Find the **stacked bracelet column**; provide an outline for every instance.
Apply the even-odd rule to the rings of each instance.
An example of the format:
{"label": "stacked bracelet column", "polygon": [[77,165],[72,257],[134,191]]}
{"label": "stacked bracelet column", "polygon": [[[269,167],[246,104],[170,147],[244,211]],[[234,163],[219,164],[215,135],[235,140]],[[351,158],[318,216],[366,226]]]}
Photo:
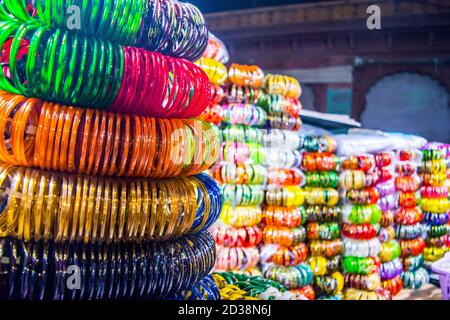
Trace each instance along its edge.
{"label": "stacked bracelet column", "polygon": [[447,224],[449,221],[450,202],[448,198],[448,189],[446,185],[447,175],[447,171],[446,154],[445,150],[437,148],[431,148],[423,150],[422,162],[418,168],[418,172],[422,180],[422,184],[421,193],[422,197],[421,206],[423,214],[423,224],[426,230],[427,237],[426,240],[426,247],[424,251],[424,265],[431,273],[431,264],[435,261],[443,257],[447,250],[446,241],[446,237],[448,233]]}
{"label": "stacked bracelet column", "polygon": [[425,247],[425,243],[422,224],[424,215],[420,207],[420,195],[419,191],[421,184],[421,180],[417,173],[417,168],[420,162],[422,154],[419,150],[398,150],[398,162],[396,166],[396,170],[395,185],[398,193],[399,205],[395,215],[396,235],[400,244],[403,267],[402,279],[404,288],[415,289],[419,289],[429,281],[429,275],[425,268],[423,268],[424,259],[423,254]]}
{"label": "stacked bracelet column", "polygon": [[[341,300],[344,284],[344,280],[343,276],[340,272],[341,265],[342,243],[340,230],[342,219],[342,213],[339,204],[339,194],[338,190],[339,180],[338,170],[340,169],[341,161],[337,156],[330,152],[307,152],[303,152],[302,167],[306,174],[306,197],[308,222],[307,227],[307,236],[309,248],[311,256],[309,262],[314,274],[314,287],[316,295],[318,299],[324,299]],[[315,150],[313,148],[305,150]]]}
{"label": "stacked bracelet column", "polygon": [[346,288],[344,294],[345,300],[373,300],[386,299],[386,292],[381,288],[380,269],[381,261],[379,255],[381,248],[381,244],[377,236],[380,228],[379,223],[382,216],[381,210],[377,203],[380,195],[375,187],[379,177],[374,169],[374,162],[371,156],[360,156],[351,156],[342,160],[342,171],[339,178],[341,191],[343,218],[342,232],[343,240],[343,268]]}
{"label": "stacked bracelet column", "polygon": [[382,212],[382,216],[380,222],[380,231],[378,237],[381,243],[381,249],[380,253],[381,265],[380,274],[382,282],[382,286],[390,292],[392,296],[397,295],[403,287],[403,283],[401,275],[403,270],[401,259],[401,249],[400,245],[396,239],[396,234],[399,229],[394,227],[394,215],[399,205],[404,203],[397,197],[394,180],[395,172],[395,154],[392,152],[381,152],[374,155],[374,160],[378,177],[378,182],[375,187],[380,195],[378,202]]}
{"label": "stacked bracelet column", "polygon": [[[311,286],[313,274],[310,266],[306,263],[308,255],[308,248],[305,243],[306,239],[306,209],[303,205],[305,201],[305,192],[301,187],[305,182],[305,176],[299,168],[300,160],[300,154],[297,150],[299,141],[292,140],[295,143],[273,144],[267,146],[265,159],[269,174],[264,206],[263,211],[263,238],[264,244],[261,250],[261,264],[265,278],[277,281],[293,293],[302,295],[309,299],[314,299],[314,291]],[[301,127],[301,121],[299,115],[301,107],[298,99],[301,92],[299,83],[294,78],[278,75],[266,75],[265,84],[266,93],[260,103],[268,113],[267,130],[268,135],[282,134],[286,140]]]}

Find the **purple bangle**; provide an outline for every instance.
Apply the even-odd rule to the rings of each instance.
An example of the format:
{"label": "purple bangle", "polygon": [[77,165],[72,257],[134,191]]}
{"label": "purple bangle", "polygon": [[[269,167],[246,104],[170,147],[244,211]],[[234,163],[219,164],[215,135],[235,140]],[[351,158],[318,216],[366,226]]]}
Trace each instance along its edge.
{"label": "purple bangle", "polygon": [[390,179],[390,180],[383,182],[379,183],[375,186],[378,191],[379,191],[380,197],[380,198],[392,194],[396,191],[395,184],[393,179]]}
{"label": "purple bangle", "polygon": [[403,267],[400,258],[397,258],[393,260],[392,261],[381,264],[380,272],[380,276],[382,280],[388,280],[394,278],[398,276],[402,273],[403,269]]}
{"label": "purple bangle", "polygon": [[378,200],[378,204],[383,212],[385,212],[389,210],[394,210],[396,207],[396,198],[394,194],[390,194],[390,195],[383,197]]}

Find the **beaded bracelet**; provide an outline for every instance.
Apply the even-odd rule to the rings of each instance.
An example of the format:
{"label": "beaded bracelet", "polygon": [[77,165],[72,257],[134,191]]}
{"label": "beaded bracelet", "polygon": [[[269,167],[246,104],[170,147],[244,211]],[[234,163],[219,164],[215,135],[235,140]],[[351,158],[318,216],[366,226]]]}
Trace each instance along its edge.
{"label": "beaded bracelet", "polygon": [[299,207],[290,207],[270,206],[264,206],[263,213],[263,220],[262,220],[265,225],[281,227],[289,227],[293,228],[298,227],[304,224],[307,216],[306,210],[303,206]]}
{"label": "beaded bracelet", "polygon": [[223,226],[219,226],[212,230],[212,234],[217,245],[228,247],[252,247],[256,246],[261,242],[262,238],[262,233],[261,229],[257,226],[235,228],[231,228]]}
{"label": "beaded bracelet", "polygon": [[60,174],[25,168],[1,165],[0,170],[0,183],[8,200],[7,205],[2,208],[4,214],[0,215],[0,235],[13,237],[27,241],[45,239],[52,239],[57,243],[65,241],[101,242],[134,241],[171,238],[187,233],[194,233],[206,229],[216,221],[220,213],[222,205],[220,189],[212,178],[203,174],[187,178],[182,177],[164,180],[135,180],[101,178],[79,175]]}
{"label": "beaded bracelet", "polygon": [[258,185],[265,184],[267,179],[268,174],[265,167],[258,165],[244,164],[224,163],[216,166],[211,169],[211,174],[219,183],[224,184],[231,184]]}
{"label": "beaded bracelet", "polygon": [[[43,300],[84,299],[134,299],[138,298],[153,299],[163,298],[171,292],[177,292],[188,288],[208,274],[214,265],[215,253],[214,239],[207,232],[203,232],[196,235],[187,236],[164,242],[144,242],[138,245],[133,242],[129,244],[119,243],[112,245],[91,244],[85,245],[80,243],[62,244],[55,244],[51,242],[45,242],[26,243],[9,238],[0,239],[1,252],[9,254],[3,257],[9,258],[8,267],[15,273],[9,273],[7,281],[8,287],[3,292],[7,293],[7,297],[14,300],[35,299]],[[80,288],[71,290],[66,285],[66,279],[70,274],[69,265],[77,266],[81,271]],[[124,273],[129,276],[123,278]]]}
{"label": "beaded bracelet", "polygon": [[[101,108],[116,112],[163,117],[194,117],[200,115],[210,103],[211,85],[207,76],[201,68],[185,60],[168,57],[161,54],[131,47],[123,47],[110,43],[80,36],[68,31],[53,30],[30,23],[19,25],[14,22],[2,21],[0,27],[4,31],[0,40],[0,44],[5,50],[0,59],[7,67],[0,69],[0,88],[13,93],[42,98],[61,103],[71,103],[76,106]],[[152,89],[143,91],[144,86]],[[12,36],[12,41],[5,41]]]}
{"label": "beaded bracelet", "polygon": [[[181,120],[174,120],[157,119],[140,116],[129,116],[88,109],[74,108],[27,98],[0,91],[0,132],[10,130],[12,134],[10,140],[5,140],[5,134],[0,137],[0,160],[17,165],[32,166],[66,172],[75,172],[93,175],[148,177],[171,177],[179,175],[191,175],[199,173],[211,166],[217,160],[220,146],[217,132],[209,123],[187,119]],[[169,161],[160,160],[171,157]]]}
{"label": "beaded bracelet", "polygon": [[285,187],[269,187],[265,195],[265,200],[267,205],[271,206],[275,206],[296,207],[301,206],[305,201],[305,197],[304,190],[297,186],[287,186]]}
{"label": "beaded bracelet", "polygon": [[[158,0],[133,0],[124,0],[120,2],[93,0],[78,6],[80,17],[88,17],[80,20],[81,25],[76,31],[92,38],[100,37],[123,44],[146,48],[151,51],[156,51],[194,61],[201,57],[208,44],[208,31],[203,17],[199,9],[192,4],[171,0],[166,1]],[[0,9],[0,14],[3,18],[18,19],[21,23],[31,20],[30,23],[37,21],[48,26],[70,29],[65,9],[69,5],[62,0],[56,0],[51,3],[47,0],[39,0],[31,2],[23,0],[12,2],[6,0]],[[179,32],[183,27],[183,33]]]}
{"label": "beaded bracelet", "polygon": [[217,246],[217,252],[216,263],[214,268],[217,270],[243,270],[256,267],[259,262],[260,256],[258,249],[254,247],[229,247]]}
{"label": "beaded bracelet", "polygon": [[265,269],[263,273],[265,278],[276,281],[282,284],[287,290],[300,288],[308,285],[312,283],[313,278],[313,274],[311,269],[309,265],[303,263],[296,266],[290,266],[288,267],[284,266],[270,265]]}
{"label": "beaded bracelet", "polygon": [[306,237],[306,232],[304,227],[291,228],[287,227],[280,227],[266,226],[263,230],[263,240],[265,244],[278,244],[284,246],[294,246],[299,244],[305,241]]}
{"label": "beaded bracelet", "polygon": [[289,97],[296,98],[300,97],[302,91],[300,85],[296,79],[292,77],[284,75],[272,74],[267,74],[264,79],[266,92],[270,94],[278,94]]}
{"label": "beaded bracelet", "polygon": [[259,206],[241,206],[233,207],[229,205],[224,205],[222,211],[220,215],[220,220],[227,224],[231,226],[238,227],[252,226],[256,225],[262,221],[264,214]]}

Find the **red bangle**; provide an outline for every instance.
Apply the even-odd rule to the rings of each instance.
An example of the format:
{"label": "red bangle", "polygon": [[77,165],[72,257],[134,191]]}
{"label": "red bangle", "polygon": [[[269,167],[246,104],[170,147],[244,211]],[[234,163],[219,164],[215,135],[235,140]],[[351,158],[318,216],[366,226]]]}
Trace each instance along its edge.
{"label": "red bangle", "polygon": [[368,223],[360,224],[351,224],[343,223],[342,225],[342,229],[341,231],[343,236],[348,238],[360,240],[368,240],[376,237],[378,232],[377,228],[372,224]]}

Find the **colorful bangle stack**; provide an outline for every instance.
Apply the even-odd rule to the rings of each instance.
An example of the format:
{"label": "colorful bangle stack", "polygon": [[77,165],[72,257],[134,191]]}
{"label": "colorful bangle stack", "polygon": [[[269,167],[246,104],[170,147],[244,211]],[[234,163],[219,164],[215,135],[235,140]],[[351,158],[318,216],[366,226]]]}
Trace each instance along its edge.
{"label": "colorful bangle stack", "polygon": [[[196,119],[212,102],[219,103],[226,94],[221,87],[211,85],[210,80],[222,85],[227,75],[223,65],[210,61],[206,56],[201,62],[208,74],[193,62],[201,57],[208,43],[208,32],[202,14],[195,6],[173,0],[94,0],[90,1],[38,0],[6,0],[0,2],[0,64],[0,116],[0,174],[1,196],[0,216],[1,298],[12,299],[220,299],[220,293],[209,273],[215,265],[216,253],[214,237],[206,231],[219,217],[223,201],[222,191],[212,177],[203,174],[219,157],[221,142],[217,131],[208,123]],[[247,227],[247,235],[228,233],[222,242],[253,243],[262,237],[262,233]],[[242,202],[263,202],[265,192],[245,189],[240,192]],[[246,259],[258,264],[259,254]],[[69,15],[73,10],[80,14],[78,20]],[[75,271],[82,277],[71,277]]]}
{"label": "colorful bangle stack", "polygon": [[401,249],[400,245],[395,238],[397,234],[394,230],[398,230],[398,226],[394,226],[394,215],[398,205],[404,204],[405,201],[395,201],[395,191],[394,176],[401,163],[396,166],[396,155],[392,152],[381,152],[374,155],[375,165],[379,173],[384,172],[388,173],[383,175],[390,179],[381,180],[376,184],[375,188],[379,195],[378,205],[380,206],[382,212],[382,216],[379,224],[381,228],[379,231],[378,238],[381,242],[381,246],[379,255],[381,260],[380,274],[382,287],[389,291],[393,297],[403,289],[403,281],[401,276],[403,269],[400,257],[401,253]]}
{"label": "colorful bangle stack", "polygon": [[340,184],[343,203],[342,211],[344,224],[342,228],[343,238],[343,267],[345,283],[344,299],[348,300],[359,299],[390,299],[390,292],[382,288],[380,273],[381,260],[379,256],[382,247],[378,236],[382,215],[382,211],[377,203],[380,197],[380,192],[375,187],[379,179],[379,165],[383,165],[375,157],[367,155],[349,156],[341,161],[343,170],[340,175]]}
{"label": "colorful bangle stack", "polygon": [[[296,80],[283,76],[273,75],[267,75],[265,83],[266,93],[258,103],[268,112],[267,126],[271,128],[266,130],[262,143],[265,148],[266,155],[263,164],[268,167],[268,185],[265,197],[265,205],[263,209],[263,239],[264,245],[261,249],[261,263],[264,277],[280,282],[293,294],[301,294],[310,299],[314,299],[314,291],[311,286],[312,280],[312,273],[311,268],[306,262],[309,254],[307,245],[305,244],[307,231],[304,226],[306,222],[305,191],[301,187],[305,182],[305,176],[299,168],[301,161],[301,154],[298,149],[300,141],[296,131],[301,127],[301,121],[299,116],[301,105],[299,100],[300,86]],[[294,88],[296,83],[299,88]]]}
{"label": "colorful bangle stack", "polygon": [[[41,241],[25,243],[12,238],[0,238],[0,254],[2,258],[2,269],[8,271],[3,274],[0,284],[0,298],[14,300],[51,300],[160,299],[189,288],[208,274],[213,266],[215,258],[215,247],[214,240],[208,232],[201,233],[159,243],[155,242],[129,243],[120,242],[110,245],[98,243],[83,244],[77,242],[57,244],[50,240],[46,242]],[[72,277],[76,271],[80,275],[79,279]]]}
{"label": "colorful bangle stack", "polygon": [[150,51],[160,52],[167,55],[194,61],[201,57],[208,44],[208,31],[203,17],[198,8],[193,5],[175,0],[122,0],[118,2],[112,1],[95,0],[79,3],[78,9],[81,18],[78,24],[71,25],[71,15],[68,9],[69,5],[63,0],[50,1],[46,0],[29,1],[25,0],[7,0],[0,3],[0,20],[17,20],[21,23],[38,21],[42,24],[56,28],[74,28],[77,32],[89,37],[106,39],[118,43],[146,49]]}
{"label": "colorful bangle stack", "polygon": [[[338,172],[341,162],[333,153],[312,145],[312,142],[325,141],[326,138],[318,137],[314,139],[304,135],[303,140],[303,147],[307,150],[303,153],[301,167],[306,173],[306,185],[305,190],[308,216],[307,233],[307,238],[311,256],[309,260],[314,276],[313,286],[318,300],[339,300],[343,298],[344,279],[340,271],[342,247],[340,223],[342,218],[338,204],[339,200],[339,193],[337,189],[339,182]],[[328,145],[336,145],[334,141]]]}
{"label": "colorful bangle stack", "polygon": [[[425,247],[425,242],[422,236],[422,227],[423,213],[418,203],[403,201],[398,201],[399,206],[395,211],[396,236],[401,248],[401,255],[403,270],[401,275],[403,284],[403,288],[414,289],[419,289],[428,282],[428,274],[423,267],[423,254]],[[417,192],[420,188],[421,180],[417,173],[417,169],[420,159],[422,153],[418,150],[399,150],[397,153],[397,158],[395,184],[397,190],[398,198],[406,198],[413,193],[415,198]],[[398,264],[389,265],[393,267],[399,268]]]}
{"label": "colorful bangle stack", "polygon": [[[435,148],[423,150],[422,162],[418,169],[418,174],[422,177],[423,185],[421,191],[422,197],[421,206],[424,218],[423,222],[427,234],[426,247],[423,253],[424,259],[424,265],[431,273],[431,264],[435,261],[442,258],[448,249],[445,243],[445,238],[448,234],[447,224],[449,220],[450,212],[450,201],[448,198],[448,192],[446,184],[447,167],[446,158],[447,154],[441,149],[434,147]],[[440,176],[444,176],[445,178],[439,178]]]}
{"label": "colorful bangle stack", "polygon": [[[230,271],[248,274],[260,274],[258,267],[260,257],[258,246],[264,236],[259,224],[262,219],[262,211],[260,206],[264,200],[264,186],[267,181],[267,169],[260,164],[264,161],[265,155],[260,144],[262,131],[256,128],[264,126],[267,119],[267,114],[263,109],[255,105],[252,96],[257,95],[262,84],[263,76],[262,70],[256,66],[251,66],[232,64],[228,71],[228,83],[225,92],[225,99],[227,103],[221,106],[223,112],[222,127],[223,141],[222,150],[218,163],[211,169],[211,174],[221,185],[223,192],[225,205],[221,214],[220,222],[212,231],[218,245],[216,271]],[[239,294],[227,287],[223,294],[227,299]]]}

